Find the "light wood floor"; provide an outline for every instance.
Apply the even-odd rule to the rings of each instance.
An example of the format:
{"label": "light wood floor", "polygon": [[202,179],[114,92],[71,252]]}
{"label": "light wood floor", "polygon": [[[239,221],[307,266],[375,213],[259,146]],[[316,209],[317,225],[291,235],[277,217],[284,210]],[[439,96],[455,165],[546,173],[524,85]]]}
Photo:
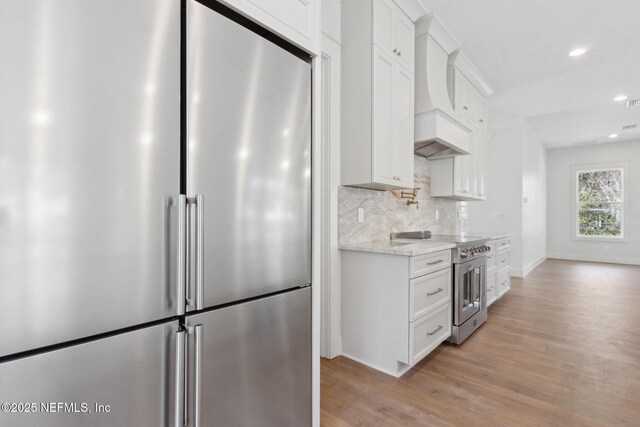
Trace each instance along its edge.
{"label": "light wood floor", "polygon": [[343,357],[321,361],[321,424],[327,426],[451,425],[456,426],[592,426],[640,426],[640,267],[554,260],[548,260],[523,280],[513,279],[510,293],[489,308],[488,322],[460,346],[442,345],[401,378],[396,379]]}

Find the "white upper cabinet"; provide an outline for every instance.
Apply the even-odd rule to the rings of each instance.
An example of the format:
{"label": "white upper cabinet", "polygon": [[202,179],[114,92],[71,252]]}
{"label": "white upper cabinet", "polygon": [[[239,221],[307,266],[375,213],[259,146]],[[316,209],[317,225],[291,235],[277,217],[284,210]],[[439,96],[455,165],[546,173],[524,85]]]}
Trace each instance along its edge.
{"label": "white upper cabinet", "polygon": [[441,197],[459,200],[486,200],[487,118],[487,99],[459,69],[452,67],[449,74],[451,87],[450,91],[454,106],[454,110],[458,119],[471,130],[471,146],[469,155],[458,156],[452,159],[440,159],[432,161],[431,178],[431,196],[436,197]]}
{"label": "white upper cabinet", "polygon": [[320,8],[320,0],[220,0],[225,4],[245,16],[274,32],[312,54],[319,54],[319,42],[316,31],[319,24]]}
{"label": "white upper cabinet", "polygon": [[413,168],[414,110],[414,96],[413,75],[406,69],[400,67],[395,75],[396,81],[396,99],[394,112],[395,116],[394,122],[396,127],[398,144],[398,150],[394,150],[395,162],[395,169],[402,184],[411,187],[413,184]]}
{"label": "white upper cabinet", "polygon": [[385,50],[397,57],[398,61],[408,68],[413,70],[414,47],[414,40],[415,28],[413,23],[392,1],[386,0],[373,0],[374,5],[373,10],[373,43],[383,50]]}
{"label": "white upper cabinet", "polygon": [[341,152],[341,184],[345,185],[382,190],[413,187],[414,103],[414,28],[412,22],[395,3],[389,0],[359,0],[342,3],[342,61]]}
{"label": "white upper cabinet", "polygon": [[403,12],[398,9],[395,15],[394,25],[395,35],[395,47],[399,62],[410,69],[413,74],[414,69],[415,39],[414,41],[415,28],[413,23]]}
{"label": "white upper cabinet", "polygon": [[373,51],[373,91],[376,95],[373,99],[373,137],[375,142],[373,146],[373,156],[375,177],[378,181],[391,183],[395,178],[395,168],[392,162],[392,155],[394,147],[393,141],[394,137],[393,126],[393,105],[394,95],[393,91],[394,83],[394,63],[392,58],[374,46]]}
{"label": "white upper cabinet", "polygon": [[393,3],[382,0],[374,0],[373,15],[373,43],[381,49],[390,53],[395,49],[394,31],[394,7]]}

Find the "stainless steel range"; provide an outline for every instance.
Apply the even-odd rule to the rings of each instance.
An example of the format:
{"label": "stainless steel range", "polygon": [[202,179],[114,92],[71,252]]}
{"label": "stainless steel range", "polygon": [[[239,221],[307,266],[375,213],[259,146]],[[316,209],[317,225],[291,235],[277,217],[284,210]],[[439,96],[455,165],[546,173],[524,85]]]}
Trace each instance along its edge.
{"label": "stainless steel range", "polygon": [[448,341],[455,344],[461,343],[486,321],[487,316],[486,295],[486,252],[490,249],[486,244],[490,239],[476,236],[454,235],[432,235],[430,231],[420,231],[416,232],[392,233],[391,240],[398,242],[410,242],[423,241],[452,243],[457,245],[452,250],[453,274],[453,323],[452,334]]}

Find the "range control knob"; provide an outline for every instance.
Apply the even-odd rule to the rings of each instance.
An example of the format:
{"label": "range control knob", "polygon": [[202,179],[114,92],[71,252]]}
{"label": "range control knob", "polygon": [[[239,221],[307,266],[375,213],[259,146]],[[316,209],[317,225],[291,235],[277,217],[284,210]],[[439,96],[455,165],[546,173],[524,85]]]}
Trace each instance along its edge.
{"label": "range control knob", "polygon": [[468,251],[466,250],[462,250],[460,254],[460,257],[463,258],[467,258],[468,254]]}

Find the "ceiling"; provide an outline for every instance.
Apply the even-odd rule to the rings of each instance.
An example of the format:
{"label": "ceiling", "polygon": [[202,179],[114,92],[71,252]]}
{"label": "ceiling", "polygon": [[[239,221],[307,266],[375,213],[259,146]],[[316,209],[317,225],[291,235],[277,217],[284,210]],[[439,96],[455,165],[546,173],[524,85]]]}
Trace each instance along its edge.
{"label": "ceiling", "polygon": [[[496,0],[475,1],[420,0],[429,12],[437,14],[462,46],[464,52],[497,91],[490,99],[492,122],[515,118],[524,118],[545,145],[551,148],[625,140],[640,139],[640,107],[627,109],[624,102],[611,101],[616,96],[623,93],[633,99],[640,97],[640,0],[618,0],[614,2],[598,0]],[[579,47],[589,49],[583,56],[572,58],[568,56],[569,51]],[[635,130],[623,131],[622,125],[639,124]],[[615,139],[608,138],[613,133],[620,135]]]}

